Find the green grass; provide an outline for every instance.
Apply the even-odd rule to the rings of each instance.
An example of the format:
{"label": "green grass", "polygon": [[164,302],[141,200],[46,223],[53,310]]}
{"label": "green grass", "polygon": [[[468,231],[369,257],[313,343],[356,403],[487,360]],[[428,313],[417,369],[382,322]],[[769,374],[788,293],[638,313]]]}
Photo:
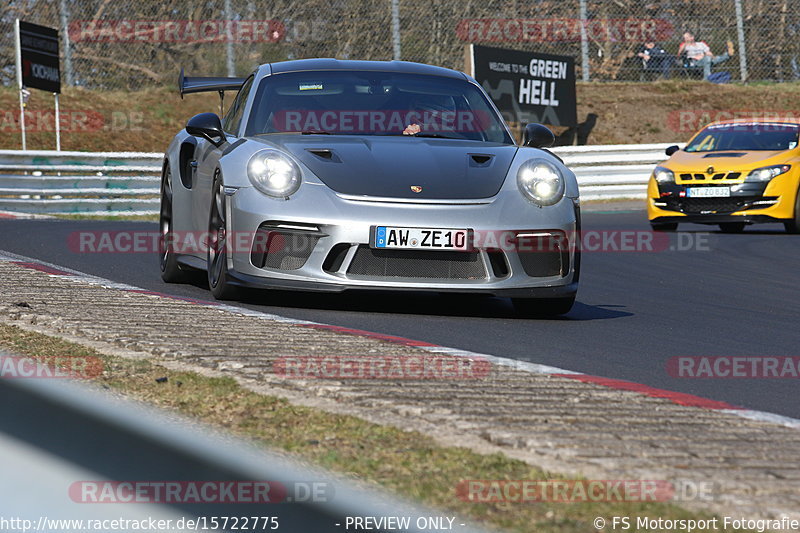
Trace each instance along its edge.
{"label": "green grass", "polygon": [[53,217],[61,219],[72,220],[118,220],[141,221],[148,221],[157,222],[159,219],[159,215],[155,214],[145,215],[130,215],[123,213],[118,214],[88,215],[78,213],[76,214],[62,214],[52,215]]}

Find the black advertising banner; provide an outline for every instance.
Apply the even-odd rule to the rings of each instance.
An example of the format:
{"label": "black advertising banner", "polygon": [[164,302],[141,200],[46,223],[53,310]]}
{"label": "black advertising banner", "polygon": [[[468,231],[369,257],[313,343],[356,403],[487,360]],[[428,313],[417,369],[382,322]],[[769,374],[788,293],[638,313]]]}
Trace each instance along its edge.
{"label": "black advertising banner", "polygon": [[57,30],[35,24],[19,21],[20,33],[20,45],[22,65],[22,84],[29,88],[35,88],[55,93],[60,93],[59,40]]}
{"label": "black advertising banner", "polygon": [[491,97],[507,122],[523,125],[534,122],[558,126],[577,126],[575,71],[574,59],[570,57],[471,45],[472,75]]}

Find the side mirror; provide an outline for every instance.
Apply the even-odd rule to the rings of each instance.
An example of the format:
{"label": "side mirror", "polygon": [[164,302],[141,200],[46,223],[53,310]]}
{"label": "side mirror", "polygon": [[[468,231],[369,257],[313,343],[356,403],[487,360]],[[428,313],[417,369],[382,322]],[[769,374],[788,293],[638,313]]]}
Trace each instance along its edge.
{"label": "side mirror", "polygon": [[673,145],[666,148],[665,152],[668,157],[672,155],[676,152],[680,150],[679,146],[677,145]]}
{"label": "side mirror", "polygon": [[552,131],[547,127],[537,123],[529,123],[525,128],[523,136],[523,145],[536,148],[549,148],[555,143],[555,137]]}
{"label": "side mirror", "polygon": [[196,115],[188,120],[185,130],[191,135],[204,138],[216,146],[220,146],[225,141],[226,137],[222,130],[221,122],[219,118],[215,113],[208,112]]}

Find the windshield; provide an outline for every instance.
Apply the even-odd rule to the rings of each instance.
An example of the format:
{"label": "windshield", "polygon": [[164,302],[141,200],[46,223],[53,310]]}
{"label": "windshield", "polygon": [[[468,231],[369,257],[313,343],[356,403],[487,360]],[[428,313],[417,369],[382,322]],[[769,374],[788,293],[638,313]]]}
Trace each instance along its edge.
{"label": "windshield", "polygon": [[757,151],[780,151],[794,149],[798,143],[798,133],[800,126],[792,124],[742,123],[729,123],[709,126],[699,133],[685,148],[685,152],[702,152],[736,150]]}
{"label": "windshield", "polygon": [[260,82],[245,135],[289,133],[352,135],[412,136],[452,138],[514,144],[501,119],[492,108],[479,88],[465,80],[426,75],[385,72],[345,71],[308,71],[271,75]]}

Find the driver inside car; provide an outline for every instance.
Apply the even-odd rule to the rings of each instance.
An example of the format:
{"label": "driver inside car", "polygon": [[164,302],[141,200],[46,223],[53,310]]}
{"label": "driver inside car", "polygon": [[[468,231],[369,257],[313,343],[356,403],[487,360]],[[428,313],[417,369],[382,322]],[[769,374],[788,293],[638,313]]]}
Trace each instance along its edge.
{"label": "driver inside car", "polygon": [[428,95],[419,95],[410,102],[408,115],[414,114],[420,119],[412,122],[402,131],[403,135],[415,135],[423,132],[442,132],[444,128],[450,125],[455,129],[455,103],[452,97],[448,96]]}

